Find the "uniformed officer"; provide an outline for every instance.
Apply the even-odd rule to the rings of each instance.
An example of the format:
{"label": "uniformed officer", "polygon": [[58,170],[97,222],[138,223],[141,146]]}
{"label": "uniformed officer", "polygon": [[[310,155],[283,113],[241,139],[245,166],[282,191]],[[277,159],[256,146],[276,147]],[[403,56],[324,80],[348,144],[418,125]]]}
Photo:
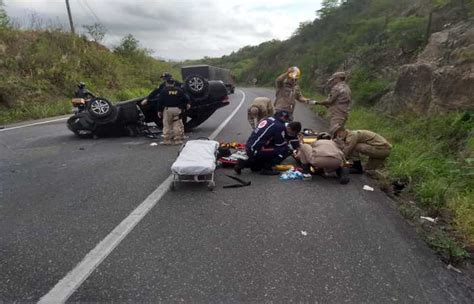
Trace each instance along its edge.
{"label": "uniformed officer", "polygon": [[363,173],[363,168],[360,159],[360,154],[365,155],[369,157],[366,167],[367,170],[374,170],[382,166],[385,160],[390,154],[392,146],[385,138],[378,134],[367,130],[347,130],[343,128],[339,128],[336,132],[335,136],[335,140],[342,149],[346,157],[352,159],[354,162],[350,173]]}
{"label": "uniformed officer", "polygon": [[166,82],[172,81],[174,82],[174,86],[182,88],[182,83],[178,81],[174,80],[174,79],[170,73],[166,72],[165,72],[160,76],[160,78],[163,82],[156,88],[143,100],[142,99],[141,105],[146,105],[150,101],[151,105],[152,108],[156,107],[157,98],[166,85]]}
{"label": "uniformed officer", "polygon": [[350,111],[351,101],[351,91],[349,87],[345,82],[346,78],[346,74],[343,72],[336,72],[328,79],[328,84],[331,89],[330,93],[327,99],[323,101],[317,101],[316,104],[322,105],[328,108],[330,115],[330,125],[329,132],[332,136],[337,129],[344,126],[347,120]]}
{"label": "uniformed officer", "polygon": [[290,114],[288,111],[277,111],[274,116],[266,118],[260,121],[258,125],[249,138],[246,144],[246,153],[249,158],[246,162],[241,160],[234,168],[237,174],[241,174],[241,169],[248,167],[253,171],[259,171],[264,175],[276,175],[280,173],[271,168],[280,163],[290,155],[290,149],[288,143],[288,139],[296,138],[301,129],[301,124],[298,122],[291,122],[286,127],[284,123],[288,122]]}
{"label": "uniformed officer", "polygon": [[255,129],[258,122],[264,118],[274,115],[274,109],[273,104],[270,98],[264,97],[256,97],[253,101],[248,109],[248,120],[252,128]]}
{"label": "uniformed officer", "polygon": [[330,173],[335,171],[341,184],[347,184],[350,180],[348,174],[349,170],[343,166],[345,161],[344,153],[339,149],[335,142],[331,140],[331,137],[327,132],[319,133],[316,141],[310,145],[308,144],[301,144],[298,150],[297,155],[303,166],[303,173],[310,173],[310,165],[317,169],[322,170],[326,173]]}
{"label": "uniformed officer", "polygon": [[163,142],[160,143],[166,145],[175,144],[182,144],[184,136],[184,127],[181,115],[184,110],[190,108],[190,102],[187,96],[181,88],[175,86],[175,83],[173,79],[169,79],[165,82],[165,86],[158,97],[157,106],[158,117],[163,119]]}
{"label": "uniformed officer", "polygon": [[317,102],[307,98],[302,95],[300,88],[297,84],[298,79],[300,79],[301,75],[301,71],[296,67],[290,67],[287,71],[279,76],[276,80],[276,98],[274,107],[275,111],[284,110],[290,112],[290,120],[293,120],[293,114],[295,107],[297,101],[309,104],[314,104]]}

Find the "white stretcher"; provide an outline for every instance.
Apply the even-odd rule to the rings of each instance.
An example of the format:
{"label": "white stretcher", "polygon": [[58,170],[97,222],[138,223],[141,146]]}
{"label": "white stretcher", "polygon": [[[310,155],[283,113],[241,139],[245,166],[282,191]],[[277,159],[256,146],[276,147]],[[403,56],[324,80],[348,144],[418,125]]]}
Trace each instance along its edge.
{"label": "white stretcher", "polygon": [[175,162],[172,164],[171,169],[173,176],[173,180],[171,186],[171,190],[175,190],[179,182],[190,182],[207,183],[210,190],[213,190],[215,186],[214,178],[214,174],[216,167],[216,160],[219,143],[216,141],[204,139],[200,139],[196,140],[190,140],[183,146]]}

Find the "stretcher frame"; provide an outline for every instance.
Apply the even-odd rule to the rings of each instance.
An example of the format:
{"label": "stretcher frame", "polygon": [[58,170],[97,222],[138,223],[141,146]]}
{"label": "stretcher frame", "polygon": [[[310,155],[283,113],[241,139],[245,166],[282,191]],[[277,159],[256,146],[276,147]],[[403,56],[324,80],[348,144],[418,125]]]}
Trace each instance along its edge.
{"label": "stretcher frame", "polygon": [[[214,190],[215,186],[215,181],[214,179],[216,166],[212,172],[207,174],[180,174],[176,172],[172,171],[173,179],[170,185],[170,190],[177,190],[178,184],[181,183],[207,183],[207,187],[210,191]],[[214,152],[214,162],[217,163],[217,157],[218,149],[216,148]],[[184,143],[180,148],[178,155],[179,156],[187,143]],[[200,138],[197,140],[210,140],[207,138]]]}

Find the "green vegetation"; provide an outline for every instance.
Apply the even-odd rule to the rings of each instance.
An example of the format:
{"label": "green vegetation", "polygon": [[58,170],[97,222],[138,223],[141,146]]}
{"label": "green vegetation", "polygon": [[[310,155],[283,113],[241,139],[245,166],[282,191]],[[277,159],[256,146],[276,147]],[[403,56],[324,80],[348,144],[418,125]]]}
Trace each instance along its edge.
{"label": "green vegetation", "polygon": [[[386,165],[386,169],[392,178],[410,181],[408,191],[414,195],[418,202],[428,215],[435,217],[441,214],[444,209],[452,210],[454,216],[453,221],[458,230],[464,234],[468,243],[474,245],[474,153],[471,145],[474,138],[474,113],[457,113],[439,114],[426,117],[417,117],[413,115],[407,115],[394,118],[389,118],[367,108],[357,107],[351,113],[348,124],[349,128],[375,130],[389,140],[394,146]],[[404,207],[404,211],[411,215],[413,211]]]}
{"label": "green vegetation", "polygon": [[[0,125],[21,120],[47,117],[70,112],[70,99],[79,81],[84,81],[91,90],[97,94],[113,101],[126,99],[145,95],[155,87],[160,81],[159,77],[163,71],[168,71],[178,77],[179,71],[166,62],[153,59],[147,50],[140,48],[139,43],[131,34],[123,39],[121,44],[112,51],[97,43],[88,41],[85,37],[75,36],[60,30],[45,30],[39,31],[19,30],[6,27],[0,27],[0,52],[2,56],[0,62]],[[101,34],[97,33],[95,39],[101,39]]]}

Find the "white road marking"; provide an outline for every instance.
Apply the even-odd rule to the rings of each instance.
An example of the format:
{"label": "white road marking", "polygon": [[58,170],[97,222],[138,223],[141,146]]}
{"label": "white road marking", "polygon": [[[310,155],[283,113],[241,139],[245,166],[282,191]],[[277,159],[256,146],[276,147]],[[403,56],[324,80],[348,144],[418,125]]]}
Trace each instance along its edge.
{"label": "white road marking", "polygon": [[66,118],[62,118],[51,120],[34,123],[23,125],[12,127],[7,128],[3,129],[0,129],[0,132],[8,131],[12,130],[17,129],[34,126],[39,125],[46,124],[54,122],[67,120],[70,117],[64,117]]}
{"label": "white road marking", "polygon": [[[101,263],[147,214],[161,199],[169,189],[173,178],[171,174],[165,181],[160,184],[156,190],[152,193],[99,243],[94,249],[89,252],[79,264],[62,279],[45,295],[39,300],[38,304],[51,303],[65,303],[70,296],[75,292],[90,275]],[[208,138],[215,139],[215,138],[235,115],[244,103],[246,95],[241,89],[242,99],[236,108],[218,127]]]}

